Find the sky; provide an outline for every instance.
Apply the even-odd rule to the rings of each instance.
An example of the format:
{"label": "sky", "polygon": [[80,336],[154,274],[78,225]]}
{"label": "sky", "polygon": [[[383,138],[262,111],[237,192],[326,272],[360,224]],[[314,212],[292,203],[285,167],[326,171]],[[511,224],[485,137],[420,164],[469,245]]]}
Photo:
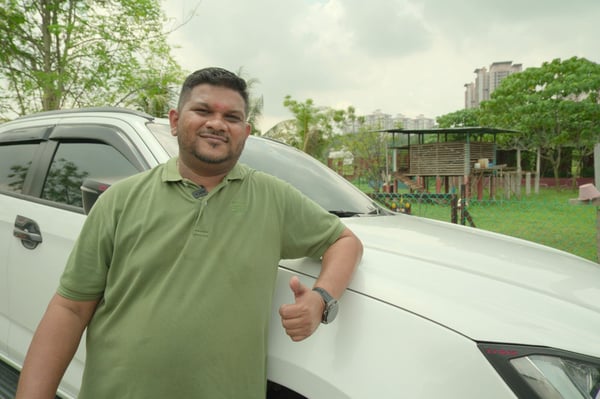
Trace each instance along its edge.
{"label": "sky", "polygon": [[432,119],[464,108],[464,85],[475,80],[474,70],[503,60],[529,67],[540,67],[544,62],[559,58],[583,57],[600,63],[600,0],[275,0],[162,0],[163,9],[169,19],[165,25],[172,28],[192,15],[188,23],[168,35],[175,59],[188,72],[208,66],[218,66],[237,72],[241,69],[244,77],[258,80],[252,91],[254,96],[264,96],[263,116],[259,124],[263,133],[279,122],[292,118],[292,113],[282,105],[286,94],[301,103],[310,98],[316,105],[342,109],[353,106],[358,115],[370,114],[377,110],[391,115],[402,114],[411,118],[421,115]]}

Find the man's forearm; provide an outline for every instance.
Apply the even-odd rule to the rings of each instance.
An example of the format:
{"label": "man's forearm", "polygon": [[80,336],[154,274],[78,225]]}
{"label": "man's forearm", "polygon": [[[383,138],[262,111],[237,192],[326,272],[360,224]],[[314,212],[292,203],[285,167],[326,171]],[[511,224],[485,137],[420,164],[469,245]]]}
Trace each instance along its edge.
{"label": "man's forearm", "polygon": [[314,286],[321,287],[328,291],[332,296],[339,299],[350,282],[355,271],[362,257],[363,249],[362,244],[358,238],[347,228],[333,245],[330,246],[323,256],[322,261],[322,269],[319,277]]}
{"label": "man's forearm", "polygon": [[21,374],[17,391],[16,399],[30,399],[54,398],[61,379],[67,367],[75,354],[83,332],[95,309],[97,301],[87,302],[72,302],[56,294],[51,301],[36,331],[27,354]]}

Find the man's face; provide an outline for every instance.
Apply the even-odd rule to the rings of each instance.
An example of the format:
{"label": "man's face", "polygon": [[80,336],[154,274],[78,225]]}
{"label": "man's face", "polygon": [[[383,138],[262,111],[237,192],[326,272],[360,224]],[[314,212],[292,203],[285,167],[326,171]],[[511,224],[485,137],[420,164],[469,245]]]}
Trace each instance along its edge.
{"label": "man's face", "polygon": [[231,169],[240,156],[247,138],[250,133],[250,126],[245,120],[245,102],[239,93],[228,88],[206,84],[202,84],[193,88],[186,100],[179,111],[172,110],[169,115],[172,134],[178,137],[180,157],[188,166],[199,165],[213,169]]}

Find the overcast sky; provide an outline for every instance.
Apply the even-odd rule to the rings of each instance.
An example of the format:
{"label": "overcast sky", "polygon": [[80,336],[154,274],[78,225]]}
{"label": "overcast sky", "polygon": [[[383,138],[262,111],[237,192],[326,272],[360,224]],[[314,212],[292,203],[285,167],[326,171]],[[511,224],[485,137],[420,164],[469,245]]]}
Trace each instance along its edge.
{"label": "overcast sky", "polygon": [[475,80],[474,70],[498,61],[510,61],[523,64],[523,68],[540,66],[543,62],[558,58],[582,57],[600,63],[600,0],[260,0],[163,0],[164,10],[173,21],[181,21],[197,6],[196,15],[187,25],[170,35],[170,44],[180,47],[172,52],[182,67],[188,71],[210,66],[220,66],[237,72],[242,67],[245,75],[260,80],[253,92],[264,97],[264,115],[260,125],[263,132],[292,115],[282,104],[286,94],[301,102],[311,97],[317,105],[341,108],[353,105],[360,116],[378,110],[393,115],[400,113],[412,118],[420,114],[432,118],[464,108],[464,84]]}

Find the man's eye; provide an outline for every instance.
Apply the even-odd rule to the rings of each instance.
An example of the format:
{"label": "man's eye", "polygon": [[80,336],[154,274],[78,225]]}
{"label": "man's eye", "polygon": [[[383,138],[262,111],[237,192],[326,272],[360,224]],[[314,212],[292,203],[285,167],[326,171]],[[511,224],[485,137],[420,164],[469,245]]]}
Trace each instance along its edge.
{"label": "man's eye", "polygon": [[235,115],[228,115],[225,117],[228,121],[233,122],[239,122],[243,119],[239,116]]}
{"label": "man's eye", "polygon": [[199,108],[201,109],[196,109],[193,111],[199,114],[204,115],[208,114],[209,111],[205,109]]}

